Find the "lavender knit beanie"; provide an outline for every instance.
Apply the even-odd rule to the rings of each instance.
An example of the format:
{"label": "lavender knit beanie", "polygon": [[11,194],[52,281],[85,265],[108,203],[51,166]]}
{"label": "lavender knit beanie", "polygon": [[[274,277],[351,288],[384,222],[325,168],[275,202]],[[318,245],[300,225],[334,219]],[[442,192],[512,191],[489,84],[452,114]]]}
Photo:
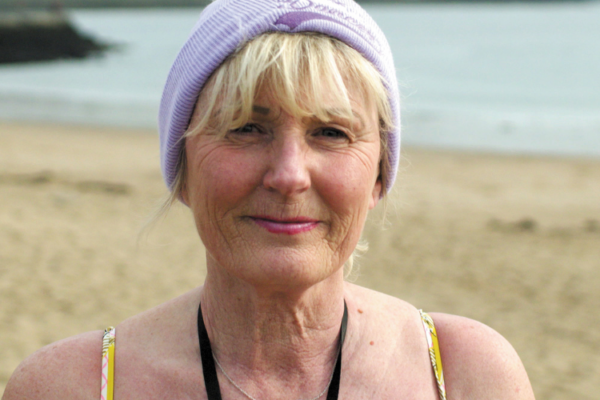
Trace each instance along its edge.
{"label": "lavender knit beanie", "polygon": [[179,53],[170,71],[161,100],[159,115],[161,166],[164,179],[168,187],[172,188],[177,172],[176,168],[184,134],[188,127],[199,93],[210,76],[232,52],[249,40],[263,33],[272,31],[289,32],[319,32],[338,39],[356,50],[372,63],[381,74],[388,92],[394,126],[388,137],[388,156],[391,168],[384,187],[389,191],[395,180],[400,154],[400,111],[399,96],[392,54],[385,36],[369,15],[352,0],[216,0],[204,9],[185,44]]}

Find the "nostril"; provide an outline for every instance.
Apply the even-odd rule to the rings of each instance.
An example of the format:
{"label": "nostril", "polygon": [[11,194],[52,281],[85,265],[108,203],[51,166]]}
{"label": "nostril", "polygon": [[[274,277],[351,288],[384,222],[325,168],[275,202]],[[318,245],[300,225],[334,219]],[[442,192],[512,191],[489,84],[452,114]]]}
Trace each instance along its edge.
{"label": "nostril", "polygon": [[281,159],[273,163],[265,175],[263,183],[266,189],[277,191],[286,196],[303,192],[309,188],[311,180],[309,172],[305,162],[302,160],[281,157]]}

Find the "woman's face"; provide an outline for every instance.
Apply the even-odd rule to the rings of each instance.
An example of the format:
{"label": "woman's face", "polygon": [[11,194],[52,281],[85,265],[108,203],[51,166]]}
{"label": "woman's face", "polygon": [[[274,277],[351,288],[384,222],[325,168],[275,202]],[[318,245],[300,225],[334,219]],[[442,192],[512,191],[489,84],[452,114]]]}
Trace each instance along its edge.
{"label": "woman's face", "polygon": [[[225,273],[255,285],[286,288],[312,285],[325,279],[340,269],[353,251],[360,237],[368,210],[376,206],[381,190],[379,176],[380,142],[377,112],[374,104],[365,104],[358,92],[349,92],[355,118],[351,120],[335,118],[326,123],[315,118],[296,118],[286,113],[268,93],[260,93],[253,106],[253,115],[248,124],[223,136],[201,133],[186,140],[187,180],[182,196],[193,212],[198,231],[207,251],[209,274],[213,270]],[[333,110],[339,105],[326,103],[327,107]]]}

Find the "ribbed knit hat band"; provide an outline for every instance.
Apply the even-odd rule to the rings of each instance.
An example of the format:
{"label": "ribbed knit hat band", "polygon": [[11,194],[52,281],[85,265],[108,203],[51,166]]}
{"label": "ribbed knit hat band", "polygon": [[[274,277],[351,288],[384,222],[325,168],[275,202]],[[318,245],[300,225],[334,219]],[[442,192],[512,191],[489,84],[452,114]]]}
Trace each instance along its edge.
{"label": "ribbed knit hat band", "polygon": [[400,103],[394,65],[389,45],[380,29],[368,14],[352,0],[217,0],[205,8],[172,66],[163,92],[159,114],[161,165],[164,179],[168,187],[172,188],[177,172],[178,159],[183,142],[182,138],[187,129],[200,92],[208,79],[227,57],[247,41],[265,32],[319,32],[338,39],[356,50],[375,66],[382,76],[389,96],[394,128],[388,135],[388,158],[391,167],[384,187],[389,191],[396,177],[400,148]]}

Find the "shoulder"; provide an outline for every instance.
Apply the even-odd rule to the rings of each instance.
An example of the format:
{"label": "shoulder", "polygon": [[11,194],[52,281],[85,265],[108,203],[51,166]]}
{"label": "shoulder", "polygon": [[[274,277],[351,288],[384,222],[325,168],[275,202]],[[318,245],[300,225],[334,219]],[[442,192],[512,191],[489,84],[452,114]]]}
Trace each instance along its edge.
{"label": "shoulder", "polygon": [[[404,365],[412,365],[423,360],[425,369],[428,365],[428,358],[422,356],[427,354],[427,344],[418,310],[410,304],[404,301],[388,295],[358,286],[347,284],[346,289],[346,301],[350,317],[349,322],[349,330],[365,345],[362,349],[374,359],[380,361],[385,357],[389,357],[389,361],[397,367]],[[375,358],[371,355],[378,351],[382,351]]]}
{"label": "shoulder", "polygon": [[455,399],[466,398],[509,399],[534,399],[533,392],[523,365],[515,350],[505,338],[491,328],[479,322],[467,318],[441,313],[430,313],[434,321],[439,341],[448,398]]}
{"label": "shoulder", "polygon": [[[159,390],[172,392],[181,386],[182,377],[188,378],[187,382],[198,382],[198,348],[196,321],[199,298],[199,288],[126,320],[116,327],[116,361],[115,391],[122,393],[124,398],[156,398]],[[15,371],[8,382],[2,400],[55,400],[77,400],[96,399],[100,396],[103,331],[93,331],[59,341],[41,349],[24,360]]]}
{"label": "shoulder", "polygon": [[344,344],[348,354],[348,375],[352,382],[351,386],[353,393],[368,393],[355,398],[383,398],[387,399],[424,398],[433,398],[438,394],[430,361],[424,328],[417,309],[409,303],[394,297],[347,283],[345,293],[350,316],[348,330],[351,344],[358,343],[354,346]]}
{"label": "shoulder", "polygon": [[32,400],[39,399],[51,400],[56,399],[92,399],[98,398],[100,387],[102,339],[102,331],[93,331],[56,342],[45,347],[30,356],[19,365],[9,380],[2,398],[4,400],[28,399]]}
{"label": "shoulder", "polygon": [[347,282],[345,282],[345,298],[347,302],[353,302],[357,304],[373,310],[377,310],[379,314],[388,316],[393,315],[398,316],[406,312],[417,315],[417,309],[407,302],[392,296],[370,289]]}
{"label": "shoulder", "polygon": [[346,283],[345,297],[349,312],[354,314],[362,322],[362,331],[370,335],[388,336],[390,340],[399,341],[398,344],[406,351],[407,340],[424,346],[423,330],[418,311],[414,306],[400,299],[369,289],[352,284]]}

